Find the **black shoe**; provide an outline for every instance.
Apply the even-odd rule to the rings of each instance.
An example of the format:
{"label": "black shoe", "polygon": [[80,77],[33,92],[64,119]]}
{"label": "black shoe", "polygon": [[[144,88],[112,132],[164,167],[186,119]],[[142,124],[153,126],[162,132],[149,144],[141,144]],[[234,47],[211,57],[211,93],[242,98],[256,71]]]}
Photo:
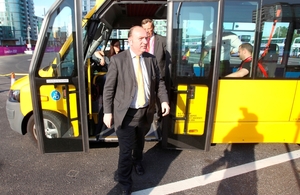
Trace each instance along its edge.
{"label": "black shoe", "polygon": [[145,172],[143,167],[141,163],[137,163],[139,164],[135,164],[134,167],[135,170],[138,175],[143,175],[144,173]]}
{"label": "black shoe", "polygon": [[122,190],[122,191],[121,195],[131,195],[131,191],[127,190]]}
{"label": "black shoe", "polygon": [[119,181],[118,172],[116,170],[114,173],[114,181],[118,182]]}

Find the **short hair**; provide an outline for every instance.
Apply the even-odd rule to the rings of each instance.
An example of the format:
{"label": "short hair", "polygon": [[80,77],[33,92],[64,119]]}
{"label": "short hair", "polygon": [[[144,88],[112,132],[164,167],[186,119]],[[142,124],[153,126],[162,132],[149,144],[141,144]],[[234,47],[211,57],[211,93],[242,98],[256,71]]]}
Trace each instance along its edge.
{"label": "short hair", "polygon": [[128,32],[128,37],[129,39],[132,35],[132,32],[135,27],[136,26],[134,26],[130,28]]}
{"label": "short hair", "polygon": [[154,23],[152,19],[146,18],[147,19],[143,19],[141,23],[141,26],[148,23],[152,23],[151,24],[154,29]]}
{"label": "short hair", "polygon": [[253,46],[249,43],[242,43],[240,46],[240,48],[245,49],[252,54],[253,50]]}

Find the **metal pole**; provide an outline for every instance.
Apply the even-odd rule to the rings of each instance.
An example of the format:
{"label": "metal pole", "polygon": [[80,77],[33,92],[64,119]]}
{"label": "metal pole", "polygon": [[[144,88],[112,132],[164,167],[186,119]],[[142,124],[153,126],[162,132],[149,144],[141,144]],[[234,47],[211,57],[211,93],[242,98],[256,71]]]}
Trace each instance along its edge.
{"label": "metal pole", "polygon": [[27,31],[28,45],[27,47],[29,51],[30,49],[31,51],[31,47],[30,36],[30,32],[31,28],[32,27],[28,26]]}

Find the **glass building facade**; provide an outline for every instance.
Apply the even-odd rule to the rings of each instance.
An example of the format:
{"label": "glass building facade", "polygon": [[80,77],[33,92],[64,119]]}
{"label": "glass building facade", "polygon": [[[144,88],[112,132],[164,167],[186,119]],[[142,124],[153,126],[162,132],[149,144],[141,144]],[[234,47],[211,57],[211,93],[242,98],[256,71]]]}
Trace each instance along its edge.
{"label": "glass building facade", "polygon": [[32,41],[37,39],[37,18],[34,14],[34,5],[33,0],[0,0],[0,45],[23,45],[27,43],[29,37]]}

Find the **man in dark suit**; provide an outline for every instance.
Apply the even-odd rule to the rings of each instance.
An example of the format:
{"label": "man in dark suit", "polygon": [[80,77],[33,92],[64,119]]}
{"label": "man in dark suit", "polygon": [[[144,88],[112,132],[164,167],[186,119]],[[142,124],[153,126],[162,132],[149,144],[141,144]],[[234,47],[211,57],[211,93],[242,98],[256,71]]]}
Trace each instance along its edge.
{"label": "man in dark suit", "polygon": [[113,121],[119,144],[118,181],[122,188],[122,194],[131,194],[132,182],[131,173],[134,166],[136,173],[140,175],[144,174],[144,169],[142,165],[143,151],[144,148],[145,134],[149,129],[152,122],[155,109],[155,103],[156,99],[155,95],[157,95],[161,102],[162,111],[164,116],[168,115],[170,111],[167,92],[157,64],[156,58],[151,54],[146,52],[147,42],[147,33],[141,26],[135,26],[130,29],[128,36],[128,42],[131,48],[123,52],[112,57],[109,66],[106,78],[103,95],[104,118],[104,122],[108,128],[111,128]]}
{"label": "man in dark suit", "polygon": [[147,38],[148,43],[147,48],[147,52],[151,53],[152,54],[156,57],[159,67],[161,71],[161,74],[164,79],[165,75],[166,57],[166,38],[162,36],[155,33],[154,34],[154,29],[155,27],[153,21],[153,20],[147,18],[147,19],[142,20],[141,25],[146,31],[148,36],[148,40]]}
{"label": "man in dark suit", "polygon": [[[154,32],[155,27],[154,24],[153,20],[147,18],[143,20],[142,20],[141,24],[142,28],[146,30],[148,38],[147,37],[148,46],[147,44],[147,49],[146,51],[152,54],[156,57],[161,74],[163,79],[165,80],[166,72],[165,74],[166,68],[166,60],[167,56],[166,47],[166,38],[162,36],[155,33]],[[157,120],[160,127],[160,123],[162,118],[162,111],[161,109],[159,100],[157,100],[157,110],[156,114],[157,118],[154,120]]]}

